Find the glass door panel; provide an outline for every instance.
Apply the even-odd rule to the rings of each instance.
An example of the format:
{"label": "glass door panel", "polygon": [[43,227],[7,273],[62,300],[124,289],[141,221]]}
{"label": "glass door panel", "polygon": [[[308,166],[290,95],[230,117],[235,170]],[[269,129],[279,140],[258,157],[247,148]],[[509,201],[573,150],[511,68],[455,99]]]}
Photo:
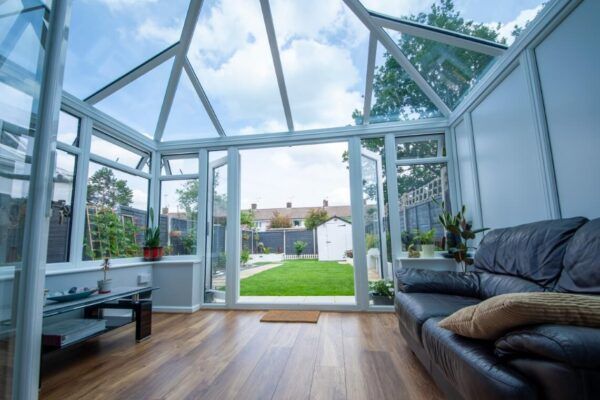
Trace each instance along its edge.
{"label": "glass door panel", "polygon": [[209,177],[208,215],[209,227],[207,239],[205,289],[204,299],[205,303],[225,303],[226,285],[226,251],[227,237],[226,233],[227,229],[227,206],[228,202],[227,183],[228,168],[227,163],[227,157],[222,157],[210,162]]}

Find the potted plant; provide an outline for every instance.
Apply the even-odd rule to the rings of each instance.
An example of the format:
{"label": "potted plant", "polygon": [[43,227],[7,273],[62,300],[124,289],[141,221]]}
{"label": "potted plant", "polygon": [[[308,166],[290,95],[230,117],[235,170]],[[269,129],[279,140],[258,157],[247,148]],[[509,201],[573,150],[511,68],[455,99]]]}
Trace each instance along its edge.
{"label": "potted plant", "polygon": [[369,292],[370,298],[373,302],[374,305],[389,305],[393,304],[393,281],[384,279],[380,280],[369,282]]}
{"label": "potted plant", "polygon": [[103,273],[103,279],[98,281],[98,290],[100,294],[109,293],[111,292],[112,279],[108,278],[108,271],[110,268],[110,258],[107,256],[105,256],[101,265]]}
{"label": "potted plant", "polygon": [[[469,246],[468,241],[474,239],[478,233],[482,233],[490,228],[473,229],[471,222],[467,221],[465,216],[466,210],[466,206],[462,205],[461,210],[454,216],[447,211],[443,211],[439,218],[440,222],[446,231],[461,239],[455,245],[455,247],[450,247],[450,243],[448,243],[448,252],[460,266],[462,272],[466,273],[468,265],[473,265],[474,261],[469,251],[476,248],[472,246]],[[442,209],[445,209],[443,202],[442,204]]]}
{"label": "potted plant", "polygon": [[144,260],[149,261],[157,261],[161,259],[163,255],[163,248],[160,244],[160,226],[154,226],[154,213],[152,207],[150,210],[150,226],[148,226],[145,232],[145,244],[143,250],[143,256]]}
{"label": "potted plant", "polygon": [[435,247],[434,243],[435,233],[435,229],[431,229],[431,230],[418,234],[418,240],[420,244],[421,249],[422,257],[427,257],[429,258],[434,257],[434,253]]}

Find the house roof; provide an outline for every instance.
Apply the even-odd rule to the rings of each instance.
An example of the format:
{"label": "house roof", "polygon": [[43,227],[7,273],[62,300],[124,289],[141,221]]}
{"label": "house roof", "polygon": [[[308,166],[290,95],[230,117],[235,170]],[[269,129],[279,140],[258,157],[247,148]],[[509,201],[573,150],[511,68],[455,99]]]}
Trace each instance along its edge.
{"label": "house roof", "polygon": [[318,227],[334,219],[338,219],[343,221],[349,224],[352,224],[351,220],[347,218],[343,218],[336,215],[333,216],[324,221],[318,225],[316,226]]}
{"label": "house roof", "polygon": [[250,210],[248,209],[243,211],[253,211],[256,221],[270,220],[273,216],[277,212],[291,219],[304,219],[310,210],[315,209],[325,209],[329,215],[336,216],[340,219],[344,217],[349,218],[351,215],[351,209],[349,205],[343,206],[311,207],[274,208],[269,208]]}

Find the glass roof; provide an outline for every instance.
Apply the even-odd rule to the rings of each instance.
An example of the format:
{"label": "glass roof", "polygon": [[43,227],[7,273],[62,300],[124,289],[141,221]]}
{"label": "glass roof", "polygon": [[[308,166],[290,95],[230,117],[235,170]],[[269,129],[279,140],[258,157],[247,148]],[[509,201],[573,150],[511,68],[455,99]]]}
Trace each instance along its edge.
{"label": "glass roof", "polygon": [[[187,15],[190,0],[74,0],[64,87],[66,91],[86,101],[145,135],[165,141],[212,138],[220,136],[297,131],[448,116],[526,25],[542,8],[542,0],[509,0],[495,3],[479,0],[386,1],[380,0],[201,0],[200,13]],[[165,99],[173,104],[161,112]]]}

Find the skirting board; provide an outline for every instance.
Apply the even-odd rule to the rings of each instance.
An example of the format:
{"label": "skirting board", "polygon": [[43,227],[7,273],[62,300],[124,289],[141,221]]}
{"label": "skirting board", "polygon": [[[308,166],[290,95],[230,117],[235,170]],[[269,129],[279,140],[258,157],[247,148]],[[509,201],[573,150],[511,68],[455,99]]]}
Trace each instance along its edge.
{"label": "skirting board", "polygon": [[200,305],[188,306],[156,306],[154,304],[152,308],[153,312],[168,313],[192,313],[197,311],[200,309]]}

